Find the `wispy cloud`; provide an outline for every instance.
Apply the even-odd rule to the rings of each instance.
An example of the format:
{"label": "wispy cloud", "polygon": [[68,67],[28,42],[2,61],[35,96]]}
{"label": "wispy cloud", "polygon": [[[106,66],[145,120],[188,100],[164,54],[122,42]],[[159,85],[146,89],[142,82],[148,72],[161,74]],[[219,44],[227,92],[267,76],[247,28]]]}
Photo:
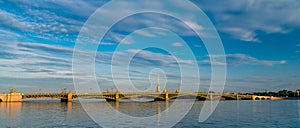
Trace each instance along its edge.
{"label": "wispy cloud", "polygon": [[[156,27],[166,29],[176,33],[182,36],[194,36],[196,35],[192,29],[197,30],[203,30],[203,27],[194,22],[186,21],[187,22],[181,21],[180,21],[172,17],[160,14],[152,13],[145,13],[143,14],[135,15],[124,19],[119,23],[114,26],[116,30],[120,31],[124,33],[130,33],[136,30],[141,29],[145,27]],[[139,31],[139,34],[150,37],[154,35],[151,33],[143,31]],[[127,11],[126,8],[118,8],[118,9],[114,11]],[[110,13],[106,15],[117,15],[113,13],[115,12],[107,12]],[[200,32],[203,36],[206,34],[201,33]]]}
{"label": "wispy cloud", "polygon": [[116,43],[106,42],[102,42],[99,44],[104,45],[118,45]]}
{"label": "wispy cloud", "polygon": [[[149,74],[149,70],[157,67],[166,70],[166,76],[171,79],[173,86],[178,83],[172,80],[179,80],[180,76],[178,69],[179,64],[188,67],[195,66],[197,63],[201,65],[221,65],[234,66],[246,72],[255,67],[271,69],[265,66],[273,66],[269,74],[272,74],[275,70],[282,70],[281,67],[297,65],[293,59],[299,52],[300,43],[290,47],[296,52],[294,56],[283,58],[289,60],[280,60],[282,56],[289,55],[284,52],[289,50],[279,50],[276,48],[267,49],[275,53],[277,49],[281,56],[277,56],[270,60],[259,55],[253,56],[253,48],[243,47],[250,44],[244,44],[240,48],[239,42],[247,41],[250,42],[263,42],[261,34],[287,34],[279,40],[285,43],[286,37],[290,37],[289,33],[297,32],[300,25],[300,15],[299,2],[295,0],[287,1],[280,0],[276,1],[269,0],[263,1],[250,0],[242,1],[235,0],[223,1],[205,1],[199,0],[191,2],[197,3],[204,10],[225,39],[229,36],[243,41],[235,40],[234,46],[224,41],[225,50],[229,50],[234,54],[205,56],[206,50],[200,44],[200,39],[194,39],[195,35],[192,29],[205,32],[206,28],[193,22],[199,19],[194,19],[193,13],[189,13],[185,15],[189,17],[184,21],[180,21],[172,17],[155,13],[148,13],[133,15],[124,19],[113,26],[111,30],[107,32],[106,37],[102,40],[101,45],[105,45],[103,52],[96,51],[96,56],[94,57],[95,51],[82,50],[78,59],[82,61],[92,58],[98,66],[95,72],[100,73],[99,80],[106,85],[113,84],[108,72],[112,63],[116,67],[128,66],[128,59],[131,70],[132,79],[137,80],[138,85],[143,85],[147,79]],[[2,86],[4,80],[6,85],[11,83],[23,87],[30,86],[39,87],[38,85],[44,84],[50,87],[58,87],[66,85],[73,85],[72,80],[72,59],[74,43],[80,30],[89,29],[87,28],[81,28],[90,15],[99,7],[106,3],[106,0],[94,1],[76,0],[78,1],[7,1],[1,4],[0,17],[0,72],[1,70],[0,79]],[[154,50],[144,50],[136,48],[143,40],[134,40],[127,35],[133,32],[139,36],[150,37],[148,38],[169,34],[162,31],[139,31],[149,27],[155,27],[166,29],[176,34],[195,47],[204,49],[200,51],[191,48],[197,55],[197,60],[189,60],[186,55],[184,47],[185,43],[181,43],[174,40],[170,44],[164,43],[160,44],[171,47],[180,53],[180,57],[172,56],[176,52],[164,53],[160,53]],[[269,83],[273,84],[275,80],[271,79],[264,79],[252,78],[248,81],[243,78],[231,78],[229,84],[237,85],[236,87],[250,83],[256,84],[253,88]],[[109,21],[112,16],[121,14],[115,12],[124,12],[131,11],[132,8],[126,8],[132,3],[124,1],[120,1],[118,8],[113,8],[114,11],[104,10],[107,16],[99,17],[99,21]],[[154,8],[165,8],[160,1],[145,1],[154,6]],[[292,71],[294,67],[285,67],[287,73],[293,73],[297,78],[289,81],[297,81],[299,75]],[[120,51],[113,52],[112,49],[116,47],[119,43],[126,44]],[[178,6],[178,10],[187,7],[179,1],[174,1],[175,6]],[[193,85],[193,74],[188,74],[192,76],[183,76],[191,82],[185,85]],[[90,41],[100,42],[96,39],[92,39],[87,36],[84,42],[87,46]],[[85,74],[79,74],[80,79],[95,79]],[[275,86],[290,84],[282,77],[276,79],[284,81]],[[117,77],[124,81],[127,77],[125,73]],[[270,35],[263,39],[274,41],[275,39]],[[264,49],[265,44],[254,44],[259,48]],[[227,59],[227,64],[220,61],[223,56]],[[208,66],[203,66],[201,71],[210,69],[206,67]],[[241,51],[245,51],[245,54],[235,54]],[[209,85],[210,80],[207,79],[205,84]],[[263,74],[256,71],[259,77]],[[113,54],[115,61],[111,62]],[[239,73],[232,70],[232,74]],[[135,8],[143,8],[141,5]],[[206,37],[205,33],[199,33]],[[206,71],[204,75],[210,74]],[[184,14],[184,11],[177,13]],[[235,50],[237,47],[242,49]],[[109,26],[100,26],[106,28]],[[93,31],[97,32],[97,28]],[[261,54],[264,54],[263,49]]]}
{"label": "wispy cloud", "polygon": [[128,50],[124,52],[120,52],[114,53],[114,58],[119,61],[116,61],[112,64],[116,64],[126,66],[127,63],[126,62],[128,58],[130,58],[131,55],[134,55],[130,63],[132,66],[149,67],[153,66],[160,67],[176,67],[180,64],[185,65],[195,64],[193,60],[187,60],[181,59],[171,55],[168,55],[160,53],[155,53],[150,51],[138,49],[128,49]]}
{"label": "wispy cloud", "polygon": [[135,42],[130,38],[132,37],[127,37],[125,41],[124,39],[126,36],[126,34],[122,34],[119,32],[113,32],[112,31],[108,32],[108,33],[104,40],[108,41],[112,43],[119,44],[132,44]]}
{"label": "wispy cloud", "polygon": [[249,41],[256,42],[260,40],[256,37],[258,31],[262,31],[268,33],[286,33],[292,30],[296,27],[300,27],[300,13],[300,9],[298,8],[299,2],[296,0],[287,1],[281,0],[276,1],[268,0],[263,1],[251,0],[240,1],[236,0],[222,1],[203,1],[193,1],[203,9],[213,14],[217,25],[217,28],[223,32],[228,33],[234,37],[244,41]]}
{"label": "wispy cloud", "polygon": [[136,31],[137,34],[148,37],[153,37],[155,35],[153,34],[149,31]]}
{"label": "wispy cloud", "polygon": [[[70,42],[75,41],[76,37],[85,21],[94,11],[106,1],[89,2],[80,0],[78,1],[72,1],[68,2],[58,1],[17,1],[8,1],[7,7],[12,9],[4,10],[6,9],[0,10],[0,25],[9,29],[16,31],[26,32],[26,35],[28,35],[39,38],[46,39],[64,40]],[[82,10],[83,6],[86,9]],[[13,10],[17,8],[19,10]],[[55,11],[59,9],[61,11]]]}
{"label": "wispy cloud", "polygon": [[[37,43],[26,42],[22,42],[15,45],[10,48],[13,52],[3,51],[0,57],[1,63],[0,67],[6,72],[10,74],[14,74],[19,72],[20,76],[27,78],[29,77],[34,78],[45,78],[50,77],[67,78],[71,78],[71,72],[73,48],[70,48],[57,45],[53,45]],[[137,49],[130,49],[126,51],[112,52],[97,52],[95,60],[99,64],[103,64],[108,65],[113,64],[121,66],[127,65],[127,60],[130,56],[135,54],[130,63],[131,66],[142,67],[156,66],[159,67],[177,67],[178,64],[187,65],[194,64],[194,61],[177,58],[173,56],[160,53],[156,53],[149,51]],[[93,55],[93,51],[79,51],[81,55],[88,56]],[[116,60],[115,63],[111,63],[111,61],[113,54]],[[86,59],[81,58],[83,62]],[[8,64],[10,68],[6,68]]]}
{"label": "wispy cloud", "polygon": [[71,62],[72,48],[66,48],[59,46],[55,46],[44,44],[24,42],[16,44],[8,44],[8,51],[3,51],[0,57],[1,62],[0,67],[4,74],[1,74],[0,76],[5,77],[9,76],[13,77],[34,78],[71,78],[70,74],[71,72]]}
{"label": "wispy cloud", "polygon": [[185,21],[184,23],[191,27],[191,28],[195,30],[200,30],[198,31],[205,29],[203,27],[198,24],[194,22],[189,21]]}
{"label": "wispy cloud", "polygon": [[21,50],[32,50],[34,52],[40,52],[52,54],[61,55],[66,55],[71,56],[73,52],[73,49],[60,46],[49,45],[47,44],[36,43],[22,42],[23,43],[19,43],[18,46],[20,49]]}
{"label": "wispy cloud", "polygon": [[18,29],[23,30],[31,30],[32,32],[32,26],[30,22],[20,21],[16,15],[11,13],[9,13],[5,11],[0,11],[0,21],[2,25],[7,26],[9,27]]}
{"label": "wispy cloud", "polygon": [[[270,66],[284,64],[288,62],[285,60],[278,61],[270,60],[260,60],[251,56],[250,56],[243,54],[228,54],[226,55],[209,55],[208,58],[209,56],[211,60],[212,61],[208,60],[201,61],[202,64],[219,65],[237,66],[242,65],[261,65]],[[224,57],[226,57],[226,63],[219,62],[218,59]]]}
{"label": "wispy cloud", "polygon": [[184,45],[183,44],[179,42],[176,42],[172,43],[172,46],[176,47],[180,47]]}
{"label": "wispy cloud", "polygon": [[245,29],[236,27],[221,27],[220,30],[228,33],[234,37],[235,38],[237,38],[244,41],[255,42],[259,42],[259,40],[256,36],[258,35],[256,33],[250,30]]}

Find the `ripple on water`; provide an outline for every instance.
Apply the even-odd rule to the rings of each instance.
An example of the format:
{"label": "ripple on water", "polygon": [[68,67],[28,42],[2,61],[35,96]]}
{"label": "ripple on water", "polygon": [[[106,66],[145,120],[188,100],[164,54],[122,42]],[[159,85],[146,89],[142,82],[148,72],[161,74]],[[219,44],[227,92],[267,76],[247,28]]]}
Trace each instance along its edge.
{"label": "ripple on water", "polygon": [[[204,122],[198,122],[198,118],[203,102],[196,102],[189,113],[179,122],[173,127],[210,127],[244,127],[248,128],[257,127],[265,127],[269,128],[274,127],[300,127],[300,103],[296,100],[287,100],[285,101],[221,101],[214,113]],[[14,102],[10,103],[2,102],[0,104],[0,127],[101,127],[93,121],[85,112],[78,101],[71,103],[63,103],[56,101],[43,102],[35,101],[26,101],[22,103]],[[172,101],[167,104],[164,102],[145,102],[141,103],[127,102],[122,102],[118,104],[118,111],[133,116],[141,117],[144,116],[151,116],[163,111],[169,106],[172,105]],[[106,102],[100,101],[94,102],[89,101],[83,103],[98,106]],[[135,122],[129,121],[121,125],[127,127]],[[115,121],[107,122],[112,127],[114,127]],[[109,104],[116,109],[117,104],[113,102]],[[190,101],[182,101],[186,103]],[[180,107],[178,111],[180,113]]]}

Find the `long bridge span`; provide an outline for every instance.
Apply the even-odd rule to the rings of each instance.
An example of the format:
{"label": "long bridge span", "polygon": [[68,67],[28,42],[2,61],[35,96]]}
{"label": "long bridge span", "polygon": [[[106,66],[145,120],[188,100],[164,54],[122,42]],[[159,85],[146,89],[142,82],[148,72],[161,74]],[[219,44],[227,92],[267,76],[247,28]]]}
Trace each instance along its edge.
{"label": "long bridge span", "polygon": [[91,98],[106,99],[106,101],[118,101],[124,99],[148,99],[146,100],[152,99],[155,101],[167,101],[171,99],[178,99],[182,98],[185,99],[212,100],[220,99],[223,100],[255,100],[270,99],[268,100],[276,99],[276,97],[264,98],[260,96],[250,95],[244,94],[222,93],[224,94],[209,92],[180,92],[177,88],[175,92],[169,92],[165,87],[161,93],[161,90],[159,78],[158,74],[156,92],[120,92],[117,90],[114,92],[106,92],[84,93],[72,93],[70,89],[68,93],[66,90],[67,89],[63,89],[61,93],[42,93],[28,94],[18,93],[16,92],[16,88],[10,90],[10,93],[6,94],[0,94],[0,102],[20,102],[24,99],[29,99],[50,98],[54,98],[61,99],[62,102],[70,102],[74,99],[83,98]]}
{"label": "long bridge span", "polygon": [[180,92],[177,90],[174,92],[169,92],[166,90],[162,91],[164,92],[121,92],[117,91],[115,92],[83,93],[72,93],[71,91],[67,92],[55,93],[43,93],[25,94],[21,93],[13,92],[6,94],[0,94],[0,101],[7,102],[20,102],[24,99],[31,99],[52,98],[61,99],[62,102],[70,102],[74,99],[82,98],[89,99],[95,98],[100,99],[106,99],[106,101],[118,101],[124,99],[152,99],[155,101],[167,101],[171,99],[191,99],[204,100],[208,99],[213,100],[219,99],[226,100],[249,100],[253,99],[253,95],[234,94],[224,93],[222,94],[206,92]]}

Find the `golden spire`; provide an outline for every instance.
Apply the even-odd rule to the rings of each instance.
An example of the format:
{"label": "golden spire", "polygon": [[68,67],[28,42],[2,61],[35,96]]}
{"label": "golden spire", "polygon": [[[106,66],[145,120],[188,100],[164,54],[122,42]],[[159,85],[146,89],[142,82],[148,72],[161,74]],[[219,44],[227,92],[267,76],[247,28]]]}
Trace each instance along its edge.
{"label": "golden spire", "polygon": [[161,92],[160,81],[159,74],[158,72],[157,83],[157,92]]}

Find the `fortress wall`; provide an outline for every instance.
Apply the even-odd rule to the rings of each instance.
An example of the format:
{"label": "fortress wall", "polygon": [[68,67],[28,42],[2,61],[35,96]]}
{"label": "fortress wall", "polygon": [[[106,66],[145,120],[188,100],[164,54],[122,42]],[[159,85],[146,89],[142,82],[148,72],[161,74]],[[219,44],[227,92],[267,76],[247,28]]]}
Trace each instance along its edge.
{"label": "fortress wall", "polygon": [[22,100],[22,94],[20,93],[11,93],[9,94],[0,94],[0,98],[2,101],[3,102],[21,102]]}

